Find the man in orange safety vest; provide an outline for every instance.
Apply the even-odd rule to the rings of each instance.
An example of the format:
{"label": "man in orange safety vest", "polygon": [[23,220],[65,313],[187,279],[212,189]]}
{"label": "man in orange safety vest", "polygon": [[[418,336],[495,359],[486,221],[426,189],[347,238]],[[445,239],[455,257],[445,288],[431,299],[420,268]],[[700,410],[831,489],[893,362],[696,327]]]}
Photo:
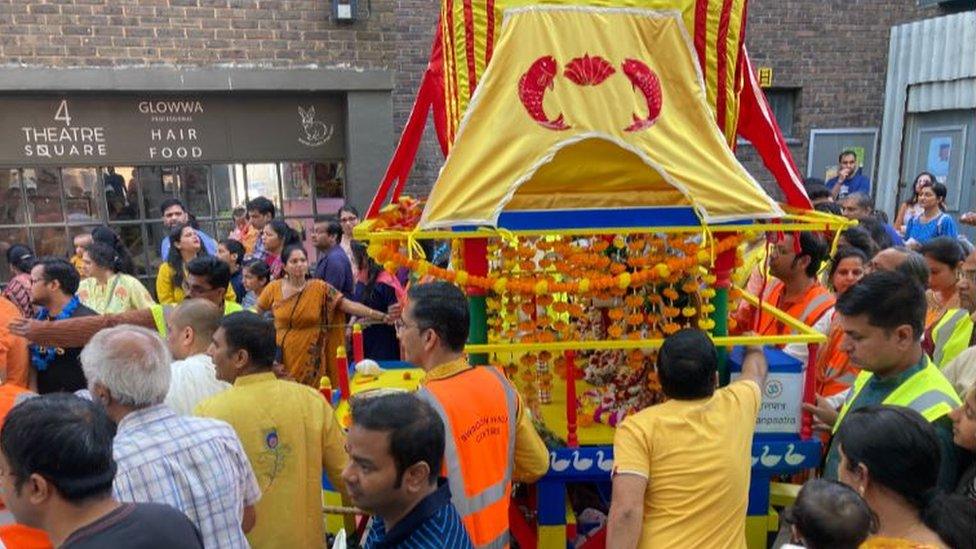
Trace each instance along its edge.
{"label": "man in orange safety vest", "polygon": [[426,378],[417,395],[430,403],[443,420],[447,433],[443,471],[448,480],[453,502],[462,518],[474,546],[480,548],[503,548],[509,545],[509,505],[512,481],[534,482],[548,470],[549,453],[532,424],[530,415],[515,388],[499,369],[488,366],[472,367],[463,352],[469,329],[470,314],[465,294],[457,287],[444,281],[412,286],[409,292],[408,303],[395,327],[407,360],[426,371]]}
{"label": "man in orange safety vest", "polygon": [[[821,266],[828,253],[828,246],[822,237],[813,233],[783,233],[778,241],[769,248],[769,271],[774,278],[770,280],[761,299],[827,336],[829,330],[835,298],[816,278]],[[737,319],[739,331],[752,331],[756,313],[759,317],[755,332],[760,335],[783,335],[791,333],[793,329],[785,325],[766,312],[750,307],[745,316]],[[807,344],[787,344],[783,350],[806,365],[808,354]]]}

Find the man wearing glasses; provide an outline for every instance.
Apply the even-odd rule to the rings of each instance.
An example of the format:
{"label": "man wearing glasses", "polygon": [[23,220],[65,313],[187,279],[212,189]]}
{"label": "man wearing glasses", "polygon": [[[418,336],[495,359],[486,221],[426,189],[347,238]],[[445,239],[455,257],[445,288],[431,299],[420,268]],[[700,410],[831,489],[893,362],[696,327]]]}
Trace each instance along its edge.
{"label": "man wearing glasses", "polygon": [[357,280],[358,270],[358,266],[351,245],[354,239],[353,234],[353,230],[359,223],[359,214],[357,209],[350,205],[345,205],[338,210],[338,216],[343,234],[339,244],[342,249],[346,254],[351,265],[353,280]]}
{"label": "man wearing glasses", "polygon": [[[9,326],[11,332],[26,338],[37,345],[64,347],[83,347],[95,333],[103,329],[123,324],[131,324],[157,331],[161,337],[166,338],[166,321],[174,307],[156,304],[149,308],[121,313],[45,322],[27,319],[16,319]],[[187,265],[188,274],[185,283],[187,298],[205,299],[221,307],[226,315],[242,310],[236,302],[224,300],[230,280],[230,271],[228,265],[213,256],[202,256],[191,260]]]}
{"label": "man wearing glasses", "polygon": [[407,305],[396,325],[398,337],[403,345],[405,359],[426,372],[425,380],[417,395],[431,405],[444,422],[446,433],[443,475],[447,477],[453,502],[475,546],[507,547],[509,531],[508,513],[512,482],[534,482],[548,470],[549,453],[532,424],[531,417],[515,388],[497,368],[486,366],[472,367],[463,352],[468,335],[470,316],[465,294],[457,287],[443,281],[412,286]]}
{"label": "man wearing glasses", "polygon": [[964,395],[966,391],[976,383],[976,331],[973,327],[976,320],[976,251],[972,251],[968,256],[957,271],[957,289],[961,307],[969,312],[968,326],[969,332],[968,347],[943,367],[943,373],[960,395]]}
{"label": "man wearing glasses", "polygon": [[[772,276],[762,297],[763,301],[772,305],[825,335],[829,332],[835,298],[817,279],[822,262],[827,257],[829,247],[824,239],[812,232],[778,234],[775,242],[770,241],[769,271]],[[750,305],[736,319],[738,332],[752,330],[756,324],[755,332],[760,335],[785,335],[795,331],[771,315]],[[803,343],[785,344],[784,352],[806,364],[809,352],[807,344]]]}

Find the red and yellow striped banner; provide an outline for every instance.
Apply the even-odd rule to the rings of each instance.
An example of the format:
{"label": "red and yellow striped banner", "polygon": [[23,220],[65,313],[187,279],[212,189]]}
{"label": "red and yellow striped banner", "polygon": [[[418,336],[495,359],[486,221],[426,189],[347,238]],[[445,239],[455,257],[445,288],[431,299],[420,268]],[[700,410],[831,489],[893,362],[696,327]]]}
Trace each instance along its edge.
{"label": "red and yellow striped banner", "polygon": [[738,112],[738,92],[741,88],[742,78],[738,71],[745,21],[747,0],[544,0],[441,0],[440,34],[443,57],[441,76],[443,80],[443,102],[432,107],[442,110],[447,122],[442,140],[450,148],[470,100],[492,55],[494,44],[499,35],[505,9],[535,5],[570,5],[653,9],[667,11],[679,11],[695,48],[707,95],[707,101],[728,143],[732,146],[735,140]]}

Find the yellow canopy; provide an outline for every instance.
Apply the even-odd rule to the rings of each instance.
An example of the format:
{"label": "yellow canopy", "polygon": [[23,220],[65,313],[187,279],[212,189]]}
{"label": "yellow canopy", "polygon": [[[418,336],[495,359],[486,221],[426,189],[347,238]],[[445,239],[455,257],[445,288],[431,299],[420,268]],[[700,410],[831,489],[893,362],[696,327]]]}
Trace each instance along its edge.
{"label": "yellow canopy", "polygon": [[641,208],[684,205],[694,208],[705,223],[781,216],[781,211],[734,157],[706,104],[703,82],[680,12],[631,8],[537,5],[507,10],[494,53],[458,129],[458,135],[426,205],[420,224],[425,229],[458,225],[496,225],[501,211]]}

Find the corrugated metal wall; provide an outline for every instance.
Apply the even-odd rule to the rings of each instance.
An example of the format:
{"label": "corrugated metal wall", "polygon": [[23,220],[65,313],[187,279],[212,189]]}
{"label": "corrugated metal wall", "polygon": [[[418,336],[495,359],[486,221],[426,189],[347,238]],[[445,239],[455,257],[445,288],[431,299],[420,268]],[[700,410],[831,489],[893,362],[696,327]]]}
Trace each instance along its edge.
{"label": "corrugated metal wall", "polygon": [[907,113],[912,113],[965,108],[969,109],[976,108],[976,78],[965,78],[963,79],[944,82],[932,82],[910,85],[908,93]]}
{"label": "corrugated metal wall", "polygon": [[921,112],[935,110],[976,108],[976,12],[966,12],[892,27],[888,57],[888,69],[879,157],[877,206],[885,211],[894,212],[897,193],[897,182],[905,177],[899,173],[902,153],[902,139],[906,112]]}

